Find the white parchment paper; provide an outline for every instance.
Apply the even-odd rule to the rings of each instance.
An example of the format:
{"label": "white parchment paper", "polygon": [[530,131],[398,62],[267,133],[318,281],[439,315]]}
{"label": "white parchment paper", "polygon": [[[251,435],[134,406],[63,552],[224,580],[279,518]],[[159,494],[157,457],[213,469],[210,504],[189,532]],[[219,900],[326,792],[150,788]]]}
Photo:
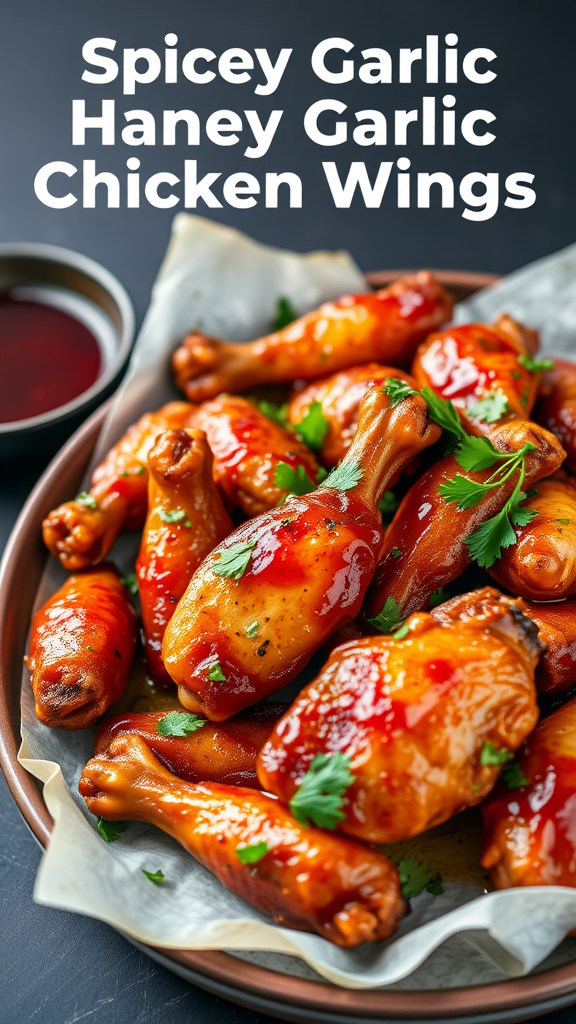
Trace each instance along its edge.
{"label": "white parchment paper", "polygon": [[[449,883],[443,896],[423,894],[412,901],[412,910],[392,940],[351,951],[341,950],[319,937],[281,928],[227,890],[167,836],[152,827],[132,822],[117,843],[105,845],[76,790],[82,767],[92,755],[94,730],[71,733],[48,729],[36,720],[26,672],[22,695],[22,764],[44,783],[44,798],[56,825],[36,877],[35,898],[38,902],[101,919],[142,942],[169,948],[238,950],[278,970],[286,955],[299,958],[321,977],[348,988],[368,988],[397,983],[412,973],[451,936],[460,935],[457,957],[449,940],[451,984],[477,984],[498,975],[520,976],[541,963],[576,925],[576,889],[543,887],[480,895],[480,887]],[[288,298],[299,314],[345,292],[363,290],[367,283],[346,253],[298,255],[262,246],[239,233],[194,216],[179,214],[175,219],[169,248],[153,291],[151,306],[135,347],[129,370],[104,426],[95,458],[108,448],[138,416],[175,396],[168,369],[170,355],[180,338],[193,327],[232,340],[245,341],[268,331],[280,295]],[[462,305],[459,322],[508,311],[531,324],[546,327],[545,348],[572,352],[576,333],[576,246],[529,268]],[[447,970],[440,951],[417,974],[421,987],[436,987]],[[137,546],[135,537],[123,537],[111,555],[121,571],[131,572]],[[38,594],[38,606],[62,583],[62,570],[51,559]],[[163,870],[166,881],[155,887],[141,872]]]}

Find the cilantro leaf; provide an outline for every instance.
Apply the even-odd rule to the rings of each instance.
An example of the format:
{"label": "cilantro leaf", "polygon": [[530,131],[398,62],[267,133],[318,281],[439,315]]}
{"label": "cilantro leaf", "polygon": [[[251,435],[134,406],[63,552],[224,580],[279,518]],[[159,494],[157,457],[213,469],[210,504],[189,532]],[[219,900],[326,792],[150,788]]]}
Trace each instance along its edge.
{"label": "cilantro leaf", "polygon": [[490,568],[501,555],[502,549],[510,547],[516,543],[516,535],[508,517],[509,505],[508,502],[501,511],[491,518],[485,521],[465,542],[471,557],[481,568]]}
{"label": "cilantro leaf", "polygon": [[396,496],[393,491],[386,491],[382,496],[378,504],[378,508],[384,519],[392,518],[400,503],[399,499]]}
{"label": "cilantro leaf", "polygon": [[297,319],[297,315],[290,302],[285,296],[278,299],[276,316],[272,324],[272,331],[276,332],[281,330]]}
{"label": "cilantro leaf", "polygon": [[448,431],[458,437],[463,439],[468,436],[462,425],[458,412],[451,401],[440,398],[433,390],[426,386],[422,390],[422,395],[427,403],[430,416],[441,428]]}
{"label": "cilantro leaf", "polygon": [[477,437],[470,435],[466,435],[459,443],[454,453],[456,461],[466,472],[478,471],[492,467],[502,456],[486,437]]}
{"label": "cilantro leaf", "polygon": [[[537,510],[524,507],[521,507],[516,503],[510,507],[510,517],[514,525],[522,527],[527,525],[539,514]],[[519,500],[524,500],[527,496],[524,494]]]}
{"label": "cilantro leaf", "polygon": [[429,601],[429,608],[432,609],[445,602],[448,598],[442,587],[433,592],[430,596]]}
{"label": "cilantro leaf", "polygon": [[313,759],[308,770],[304,776],[289,805],[292,813],[297,820],[306,826],[312,822],[319,827],[334,830],[339,822],[346,818],[342,808],[344,794],[354,781],[354,776],[350,770],[350,757],[339,752],[332,755],[318,753]]}
{"label": "cilantro leaf", "polygon": [[156,724],[156,732],[161,735],[171,737],[185,737],[201,728],[206,724],[206,720],[194,714],[182,711],[171,711],[162,717]]}
{"label": "cilantro leaf", "polygon": [[501,392],[495,392],[480,400],[466,409],[466,414],[489,424],[496,422],[508,411],[508,400]]}
{"label": "cilantro leaf", "polygon": [[512,790],[528,785],[528,780],[525,776],[519,764],[516,762],[508,766],[504,771],[502,777],[507,787]]}
{"label": "cilantro leaf", "polygon": [[219,682],[226,681],[227,679],[218,660],[209,668],[207,675],[210,681],[215,681]]}
{"label": "cilantro leaf", "polygon": [[137,578],[135,573],[132,573],[120,578],[120,583],[127,588],[132,595],[136,595],[138,592],[138,583]]}
{"label": "cilantro leaf", "polygon": [[330,425],[323,413],[321,401],[313,401],[308,408],[304,417],[299,423],[294,425],[297,436],[307,447],[314,451],[320,451],[324,443]]}
{"label": "cilantro leaf", "polygon": [[316,489],[315,485],[307,474],[303,466],[300,463],[295,469],[283,461],[279,461],[276,466],[274,476],[274,482],[277,487],[288,490],[292,494],[300,496],[310,493]]}
{"label": "cilantro leaf", "polygon": [[390,407],[394,408],[406,398],[418,394],[407,382],[398,378],[393,378],[389,377],[381,390],[390,398]]}
{"label": "cilantro leaf", "polygon": [[396,631],[392,635],[392,639],[395,641],[399,641],[403,639],[408,635],[410,631],[408,625],[404,624]]}
{"label": "cilantro leaf", "polygon": [[242,864],[251,864],[256,863],[262,859],[269,851],[269,845],[264,841],[258,843],[236,848],[236,855]]}
{"label": "cilantro leaf", "polygon": [[106,843],[110,843],[118,840],[121,834],[127,830],[127,824],[121,821],[112,821],[105,819],[102,817],[98,817],[97,822],[97,830]]}
{"label": "cilantro leaf", "polygon": [[390,553],[391,557],[395,560],[401,557],[402,555],[402,551],[398,547],[394,547],[391,551]]}
{"label": "cilantro leaf", "polygon": [[485,741],[480,754],[480,764],[484,766],[501,766],[514,758],[514,752],[506,748],[497,749],[490,741]]}
{"label": "cilantro leaf", "polygon": [[562,525],[569,525],[570,523],[570,519],[566,518],[556,518],[555,522]]}
{"label": "cilantro leaf", "polygon": [[335,490],[347,491],[355,487],[363,476],[363,471],[358,462],[348,463],[345,461],[331,471],[323,482],[322,486],[337,489]]}
{"label": "cilantro leaf", "polygon": [[159,516],[162,521],[168,523],[174,523],[186,519],[186,512],[181,509],[166,510],[162,509],[159,512]]}
{"label": "cilantro leaf", "polygon": [[263,399],[256,402],[257,409],[265,416],[269,419],[275,422],[280,426],[284,428],[290,428],[288,421],[288,403],[279,406],[267,400]]}
{"label": "cilantro leaf", "polygon": [[96,509],[99,505],[93,495],[86,491],[82,491],[77,495],[75,500],[86,506],[88,508],[92,510]]}
{"label": "cilantro leaf", "polygon": [[456,474],[455,476],[439,486],[438,492],[447,502],[457,502],[457,508],[460,510],[465,510],[473,507],[489,493],[490,487],[485,484],[478,483],[460,474]]}
{"label": "cilantro leaf", "polygon": [[368,619],[369,624],[384,633],[389,633],[402,625],[403,619],[398,605],[396,601],[393,597],[388,597],[385,602],[381,612],[376,616]]}
{"label": "cilantro leaf", "polygon": [[519,362],[527,371],[539,373],[545,370],[554,369],[555,365],[554,361],[550,359],[545,359],[539,360],[523,354],[521,354],[517,357]]}
{"label": "cilantro leaf", "polygon": [[418,895],[425,889],[433,895],[441,895],[444,891],[440,872],[433,873],[424,865],[412,857],[408,856],[401,859],[397,864],[402,894],[405,898],[412,898]]}
{"label": "cilantro leaf", "polygon": [[160,868],[155,872],[150,872],[144,869],[141,869],[143,874],[148,878],[151,882],[156,883],[162,882],[165,878],[164,874]]}
{"label": "cilantro leaf", "polygon": [[243,628],[248,638],[253,639],[258,635],[259,629],[259,623],[255,620]]}
{"label": "cilantro leaf", "polygon": [[219,557],[214,562],[212,568],[213,572],[217,575],[224,578],[231,578],[238,580],[242,577],[248,566],[256,540],[243,543],[234,544],[218,553]]}

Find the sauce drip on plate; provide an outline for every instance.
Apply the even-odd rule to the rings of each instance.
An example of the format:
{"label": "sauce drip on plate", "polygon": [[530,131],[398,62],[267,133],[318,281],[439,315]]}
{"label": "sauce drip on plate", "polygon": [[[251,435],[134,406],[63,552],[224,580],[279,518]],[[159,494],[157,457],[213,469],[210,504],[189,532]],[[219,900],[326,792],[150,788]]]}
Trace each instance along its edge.
{"label": "sauce drip on plate", "polygon": [[59,309],[32,301],[15,299],[6,294],[0,296],[0,422],[10,422],[29,418],[59,407],[74,399],[89,388],[98,378],[101,367],[101,355],[97,341],[88,328],[75,318]]}

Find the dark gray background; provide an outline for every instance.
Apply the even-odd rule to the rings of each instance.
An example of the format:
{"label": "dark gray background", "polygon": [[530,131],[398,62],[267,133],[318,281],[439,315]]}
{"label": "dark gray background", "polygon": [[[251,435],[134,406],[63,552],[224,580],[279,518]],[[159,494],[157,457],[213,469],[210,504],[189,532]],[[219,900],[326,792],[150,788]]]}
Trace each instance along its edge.
{"label": "dark gray background", "polygon": [[[199,157],[201,171],[297,171],[304,181],[304,209],[197,210],[247,231],[262,241],[299,249],[347,247],[364,269],[428,266],[505,272],[574,241],[575,99],[573,82],[575,9],[572,0],[485,0],[481,5],[461,0],[404,0],[400,4],[382,0],[289,0],[186,2],[182,0],[0,0],[0,241],[43,241],[69,246],[100,260],[118,275],[132,295],[140,318],[145,311],[152,282],[166,246],[173,212],[144,206],[139,210],[47,209],[34,198],[33,178],[40,166],[51,160],[97,159],[98,168],[124,175],[126,158],[137,155],[147,176],[161,169],[180,174],[184,157]],[[31,894],[39,852],[2,784],[0,790],[2,983],[1,1024],[71,1024],[88,1018],[96,1024],[209,1024],[221,1020],[252,1024],[265,1018],[205,995],[153,964],[105,925],[33,905]],[[357,201],[350,210],[335,210],[321,170],[321,160],[336,160],[342,170],[352,160],[366,160],[369,168],[404,154],[412,158],[412,170],[447,170],[457,181],[468,171],[534,172],[537,203],[526,212],[501,208],[493,219],[479,224],[463,220],[459,201],[454,210],[396,210],[387,192],[382,210],[367,210]],[[148,46],[161,52],[166,32],[177,32],[181,54],[193,46],[207,46],[219,54],[229,46],[295,48],[280,89],[270,97],[256,97],[251,85],[234,87],[218,80],[206,87],[155,84],[138,88],[134,97],[123,97],[118,82],[102,88],[81,83],[83,42],[94,35],[117,38],[117,48]],[[71,146],[71,99],[86,98],[97,113],[102,98],[116,98],[119,111],[142,107],[153,112],[190,106],[204,118],[218,108],[286,110],[272,150],[260,161],[243,158],[243,144],[225,149],[204,141],[199,152],[177,147]],[[353,145],[321,150],[306,138],[301,124],[305,109],[319,97],[341,97],[352,110],[379,107],[386,113],[419,105],[422,94],[440,96],[454,91],[460,112],[480,106],[494,111],[497,142],[479,149],[460,141],[456,147],[361,148]],[[361,48],[380,45],[396,55],[399,46],[422,46],[427,33],[457,32],[461,51],[482,45],[496,50],[498,79],[490,86],[426,86],[421,77],[413,86],[328,85],[315,79],[309,64],[311,50],[323,37],[345,36]],[[3,468],[0,486],[0,548],[41,464]],[[546,1019],[557,1024],[574,1021],[574,1012],[568,1009]]]}

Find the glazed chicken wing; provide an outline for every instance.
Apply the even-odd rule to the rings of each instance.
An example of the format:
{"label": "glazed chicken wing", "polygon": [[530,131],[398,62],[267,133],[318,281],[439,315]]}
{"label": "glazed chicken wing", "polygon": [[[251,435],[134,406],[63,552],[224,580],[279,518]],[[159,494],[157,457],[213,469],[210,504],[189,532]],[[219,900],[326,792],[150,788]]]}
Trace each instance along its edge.
{"label": "glazed chicken wing", "polygon": [[320,453],[320,458],[325,465],[334,466],[342,459],[349,448],[357,428],[360,402],[369,389],[377,384],[384,385],[388,378],[402,379],[416,390],[418,385],[410,375],[394,368],[372,362],[365,365],[350,368],[310,384],[302,390],[294,392],[290,401],[288,414],[290,422],[296,426],[303,421],[313,403],[320,403],[322,414],[329,425]]}
{"label": "glazed chicken wing", "polygon": [[539,482],[536,494],[524,503],[537,512],[537,516],[524,526],[515,526],[517,540],[515,544],[504,551],[501,557],[490,570],[491,575],[501,585],[520,597],[536,601],[555,601],[576,594],[576,488],[566,480],[550,479]]}
{"label": "glazed chicken wing", "polygon": [[[446,501],[439,492],[439,487],[462,471],[453,455],[440,460],[415,483],[403,499],[387,531],[376,574],[367,596],[365,611],[368,616],[378,616],[388,599],[392,599],[401,619],[415,611],[426,608],[431,595],[458,577],[472,561],[466,542],[480,525],[500,511],[512,493],[518,480],[517,472],[489,492],[471,508],[460,510],[456,503]],[[535,448],[526,454],[524,488],[528,489],[541,479],[556,471],[566,456],[555,436],[534,423],[518,420],[494,428],[489,438],[497,450],[505,453],[519,451],[527,442]],[[494,467],[465,474],[472,480],[485,483],[494,471]]]}
{"label": "glazed chicken wing", "polygon": [[478,324],[451,327],[440,333],[433,334],[420,345],[411,370],[420,387],[428,386],[442,398],[450,400],[459,411],[467,431],[477,435],[490,433],[495,423],[501,424],[516,418],[527,419],[536,399],[539,376],[523,365],[522,358],[536,351],[538,344],[537,332],[524,327],[507,316],[501,316],[493,326]]}
{"label": "glazed chicken wing", "polygon": [[158,682],[172,684],[161,659],[162,643],[166,627],[194,572],[208,553],[232,531],[233,527],[213,478],[212,471],[213,458],[203,430],[172,429],[160,434],[148,457],[149,483],[148,513],[136,566],[142,612],[147,660],[153,676]]}
{"label": "glazed chicken wing", "polygon": [[191,782],[215,782],[259,788],[256,770],[256,759],[259,751],[286,708],[285,704],[266,703],[258,705],[226,722],[217,724],[199,720],[199,726],[187,735],[165,735],[157,729],[168,714],[172,720],[175,713],[165,711],[123,714],[104,720],[98,729],[94,749],[96,754],[105,753],[116,738],[122,735],[137,735],[169,770],[178,777]]}
{"label": "glazed chicken wing", "polygon": [[554,368],[545,371],[541,379],[538,402],[533,417],[558,437],[567,453],[566,467],[576,475],[576,363],[561,359],[554,359]]}
{"label": "glazed chicken wing", "polygon": [[61,505],[49,513],[42,525],[44,541],[50,552],[69,570],[75,571],[97,563],[106,558],[121,531],[139,528],[145,520],[147,505],[147,457],[159,433],[169,428],[185,426],[192,407],[186,402],[172,402],[154,413],[147,413],[131,427],[94,471],[89,492]]}
{"label": "glazed chicken wing", "polygon": [[539,693],[554,695],[564,693],[576,684],[576,598],[571,600],[543,603],[524,601],[518,601],[521,608],[538,626],[538,639],[543,648],[536,674],[536,682]]}
{"label": "glazed chicken wing", "polygon": [[363,398],[357,435],[342,464],[316,492],[288,499],[284,505],[239,527],[207,558],[193,577],[166,631],[163,647],[164,666],[179,687],[179,699],[185,707],[218,722],[289,683],[333,631],[356,617],[375,567],[383,536],[377,503],[390,478],[419,451],[438,438],[438,427],[429,420],[427,407],[420,395],[411,395],[392,408],[389,397],[376,388]]}
{"label": "glazed chicken wing", "polygon": [[429,273],[422,272],[412,277],[403,279],[376,293],[344,297],[324,305],[279,331],[248,344],[234,344],[216,340],[195,332],[187,336],[173,358],[173,367],[177,384],[191,401],[198,402],[214,397],[222,391],[238,393],[262,384],[292,382],[296,376],[310,381],[344,368],[375,360],[402,366],[410,360],[419,341],[452,317],[452,300]]}
{"label": "glazed chicken wing", "polygon": [[34,695],[36,716],[46,725],[73,730],[85,728],[93,724],[111,704],[118,700],[125,689],[137,639],[136,615],[115,569],[105,564],[95,569],[71,576],[35,615],[32,625],[28,663]]}
{"label": "glazed chicken wing", "polygon": [[247,399],[230,395],[221,395],[215,400],[203,403],[193,412],[191,424],[205,431],[214,457],[214,474],[216,482],[230,501],[242,509],[249,518],[266,512],[280,504],[288,494],[288,489],[280,487],[275,480],[278,463],[284,463],[296,472],[303,470],[312,484],[316,483],[318,464],[313,454],[298,438],[264,415]]}
{"label": "glazed chicken wing", "polygon": [[259,791],[214,783],[192,784],[172,776],[138,736],[120,736],[113,741],[107,751],[92,759],[84,769],[79,788],[90,812],[103,818],[146,821],[168,833],[233,892],[284,926],[316,933],[345,948],[386,938],[394,932],[405,910],[396,869],[385,856],[346,839],[300,825],[276,799]]}
{"label": "glazed chicken wing", "polygon": [[511,783],[499,786],[483,808],[484,826],[484,846],[482,864],[488,870],[497,889],[529,885],[555,885],[576,886],[576,831],[574,827],[576,802],[576,698],[572,700],[541,722],[526,742],[509,777]]}
{"label": "glazed chicken wing", "polygon": [[412,616],[397,637],[379,636],[353,641],[335,649],[318,677],[304,689],[274,730],[258,757],[258,774],[263,788],[287,802],[294,798],[316,754],[349,756],[353,779],[342,808],[343,818],[338,828],[367,842],[389,843],[413,836],[480,802],[494,785],[500,769],[482,754],[486,750],[515,750],[538,721],[533,673],[539,652],[534,625],[515,609],[514,613],[503,603],[480,591],[456,600],[467,603],[468,617],[463,622],[457,607],[451,615],[446,605],[442,624],[425,612]]}

